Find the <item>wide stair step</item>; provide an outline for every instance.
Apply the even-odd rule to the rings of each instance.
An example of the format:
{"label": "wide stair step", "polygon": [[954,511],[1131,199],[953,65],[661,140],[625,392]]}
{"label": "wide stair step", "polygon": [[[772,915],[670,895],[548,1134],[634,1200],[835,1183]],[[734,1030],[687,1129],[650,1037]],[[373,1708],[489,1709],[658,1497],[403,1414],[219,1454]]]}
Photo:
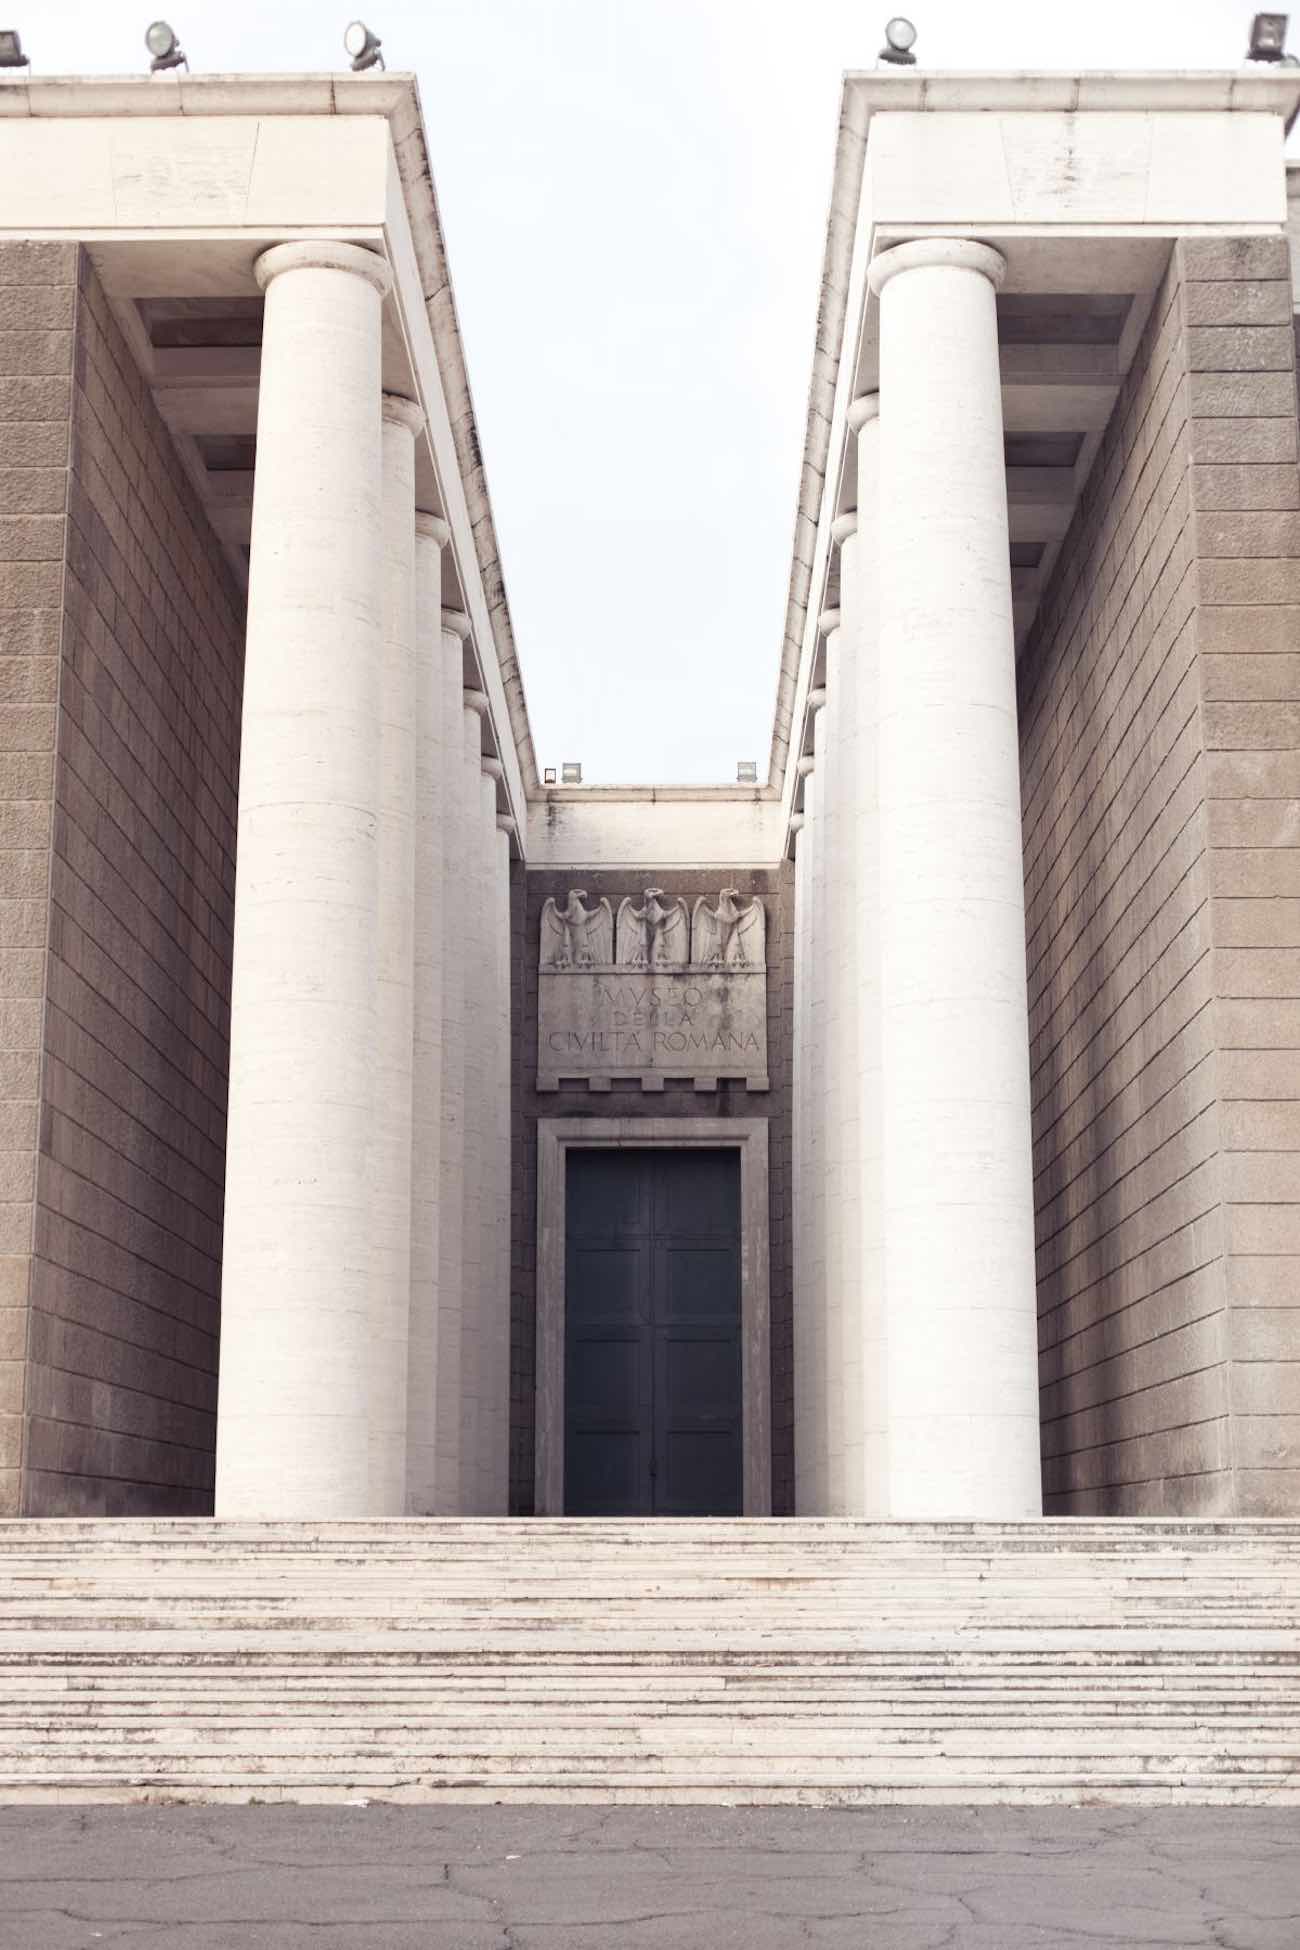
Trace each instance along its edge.
{"label": "wide stair step", "polygon": [[871,1524],[844,1520],[657,1522],[450,1520],[355,1524],[69,1521],[0,1523],[0,1799],[14,1801],[403,1800],[769,1802],[1300,1802],[1300,1524],[1064,1520],[1022,1524]]}

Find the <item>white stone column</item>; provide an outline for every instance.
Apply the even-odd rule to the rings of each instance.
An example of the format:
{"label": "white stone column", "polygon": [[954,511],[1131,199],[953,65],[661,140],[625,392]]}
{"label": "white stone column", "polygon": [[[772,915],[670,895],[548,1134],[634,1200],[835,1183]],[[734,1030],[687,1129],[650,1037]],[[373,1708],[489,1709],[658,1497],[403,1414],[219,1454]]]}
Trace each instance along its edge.
{"label": "white stone column", "polygon": [[878,394],[872,393],[852,402],[848,417],[856,436],[857,522],[845,556],[852,592],[852,653],[856,667],[855,704],[857,734],[854,762],[856,823],[853,1000],[856,1041],[855,1064],[858,1099],[857,1162],[857,1366],[861,1397],[857,1412],[861,1430],[851,1477],[850,1514],[878,1517],[887,1516],[886,1369],[881,1259],[881,1102],[882,1080],[879,884],[879,711]]}
{"label": "white stone column", "polygon": [[809,710],[813,717],[813,753],[797,762],[804,782],[804,825],[798,844],[804,871],[803,998],[799,1011],[803,1043],[802,1141],[796,1165],[803,1203],[798,1226],[802,1266],[796,1272],[795,1331],[796,1472],[802,1491],[799,1514],[826,1515],[828,1494],[828,1426],[826,1332],[825,1176],[826,1113],[824,919],[825,817],[824,727],[827,690],[819,686],[809,694]]}
{"label": "white stone column", "polygon": [[407,399],[385,394],[382,412],[384,591],[379,757],[377,1026],[370,1156],[370,1185],[373,1232],[370,1442],[370,1513],[391,1518],[405,1513],[407,1460],[407,1381],[411,1272],[416,750],[416,637],[414,441],[424,422],[420,408]]}
{"label": "white stone column", "polygon": [[463,931],[465,988],[464,1029],[464,1147],[462,1200],[462,1262],[460,1390],[460,1507],[462,1514],[483,1514],[483,1321],[487,1280],[483,1249],[484,1169],[489,1150],[486,1099],[489,1021],[485,1005],[485,980],[488,940],[489,863],[482,763],[482,721],[489,709],[483,691],[465,690],[462,706],[462,774],[464,891],[460,922]]}
{"label": "white stone column", "polygon": [[443,611],[441,662],[444,729],[442,919],[443,938],[442,1045],[436,1416],[436,1514],[453,1515],[463,1512],[461,1475],[462,1325],[465,1306],[464,1238],[467,998],[472,1002],[472,977],[468,961],[472,884],[467,868],[467,808],[465,795],[464,646],[470,632],[469,618],[460,610]]}
{"label": "white stone column", "polygon": [[979,243],[932,238],[890,249],[871,265],[871,287],[880,294],[880,798],[885,1272],[890,1516],[906,1518],[1008,1519],[1039,1514],[1040,1496],[1025,949],[1015,670],[995,291],[1005,269],[999,253]]}
{"label": "white stone column", "polygon": [[835,1393],[836,1456],[830,1484],[830,1512],[837,1515],[857,1514],[862,1468],[862,1375],[858,1049],[856,977],[858,900],[858,670],[856,558],[856,514],[845,514],[832,523],[832,537],[840,556],[840,607],[822,618],[827,634],[828,667],[833,662],[837,684],[836,759],[832,780],[837,802],[835,857],[828,886],[828,976],[833,994],[830,1049],[832,1138],[835,1154],[836,1219],[831,1252],[831,1305],[828,1332],[829,1382]]}
{"label": "white stone column", "polygon": [[376,1052],[379,720],[384,568],[381,504],[381,306],[391,275],[379,256],[351,245],[322,241],[279,245],[263,253],[254,268],[265,295],[242,728],[217,1458],[216,1512],[220,1517],[347,1518],[368,1516],[371,1274],[368,1155]]}
{"label": "white stone column", "polygon": [[481,760],[480,805],[484,936],[480,1000],[483,1022],[483,1152],[481,1182],[481,1296],[479,1326],[479,1506],[485,1514],[505,1515],[504,1490],[508,1441],[508,1300],[503,1281],[502,1245],[510,1230],[506,1199],[506,1128],[503,1084],[508,1088],[508,1072],[501,1063],[501,1002],[505,965],[501,889],[501,848],[506,842],[498,827],[497,791],[504,771],[498,759],[487,755]]}
{"label": "white stone column", "polygon": [[511,879],[511,844],[516,822],[507,815],[498,815],[496,822],[496,865],[494,879],[497,901],[496,943],[498,964],[494,1086],[498,1111],[496,1278],[498,1331],[494,1388],[499,1401],[501,1429],[492,1482],[492,1506],[500,1515],[508,1514],[510,1490],[510,1427],[512,1392],[511,1357],[513,1238],[512,1110]]}
{"label": "white stone column", "polygon": [[826,1458],[822,1508],[826,1515],[841,1514],[844,1506],[844,1218],[843,1128],[847,1083],[844,1073],[841,1013],[846,938],[846,796],[845,785],[846,681],[841,610],[836,606],[821,613],[818,628],[824,642],[826,702],[814,728],[819,842],[817,849],[814,1062],[818,1083],[814,1128],[818,1147],[817,1196],[822,1330],[821,1348]]}
{"label": "white stone column", "polygon": [[817,1367],[813,1490],[816,1514],[829,1514],[832,1441],[832,1411],[828,1388],[829,1264],[828,1260],[829,1146],[830,1119],[827,1035],[829,986],[827,962],[827,874],[832,836],[828,814],[830,798],[828,735],[833,719],[831,672],[827,664],[827,683],[812,693],[814,770],[808,781],[812,798],[812,924],[809,943],[810,1039],[809,1160],[810,1176],[811,1258],[810,1295],[815,1362]]}
{"label": "white stone column", "polygon": [[410,1315],[407,1379],[407,1451],[406,1510],[415,1516],[438,1513],[437,1406],[442,1215],[443,1086],[445,917],[443,840],[449,813],[444,723],[445,661],[441,597],[442,551],[451,536],[446,522],[428,513],[416,513],[415,524],[417,623],[415,858]]}
{"label": "white stone column", "polygon": [[813,1340],[811,1334],[810,1274],[811,1252],[809,1198],[809,1060],[810,998],[808,989],[809,945],[811,930],[811,866],[812,836],[809,801],[810,758],[799,759],[804,809],[790,819],[794,840],[795,921],[792,1044],[792,1176],[794,1427],[795,1449],[795,1508],[799,1515],[812,1510],[812,1418],[815,1405]]}

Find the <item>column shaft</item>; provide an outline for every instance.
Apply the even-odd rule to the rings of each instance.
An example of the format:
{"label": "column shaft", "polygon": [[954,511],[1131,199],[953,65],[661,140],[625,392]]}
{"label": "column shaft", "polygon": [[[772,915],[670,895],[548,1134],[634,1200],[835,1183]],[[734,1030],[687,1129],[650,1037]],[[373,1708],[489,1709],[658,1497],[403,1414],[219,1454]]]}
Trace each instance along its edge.
{"label": "column shaft", "polygon": [[855,1514],[858,1508],[863,1443],[859,1122],[857,957],[858,953],[860,761],[858,703],[859,658],[855,520],[847,515],[837,520],[832,530],[840,549],[840,619],[826,646],[837,673],[836,756],[833,781],[837,802],[836,855],[828,902],[828,965],[834,997],[831,1021],[832,1108],[838,1211],[833,1258],[833,1302],[829,1340],[830,1383],[836,1394],[839,1425],[838,1455],[829,1492],[832,1514]]}
{"label": "column shaft", "polygon": [[851,1491],[851,1514],[878,1517],[887,1515],[887,1468],[883,1449],[886,1407],[886,1367],[882,1289],[881,1182],[882,1160],[881,1111],[882,1071],[880,971],[879,760],[879,443],[878,397],[873,394],[854,403],[850,417],[857,430],[857,528],[852,540],[853,648],[857,671],[855,706],[858,726],[855,759],[857,837],[852,1006],[856,1024],[856,1085],[858,1093],[857,1210],[858,1304],[861,1446]]}
{"label": "column shaft", "polygon": [[436,1409],[436,1513],[455,1515],[463,1510],[461,1476],[462,1325],[465,1305],[464,1239],[467,999],[472,993],[468,957],[472,887],[467,870],[466,811],[464,788],[464,641],[470,625],[462,612],[444,611],[441,650],[444,751],[443,793],[443,940],[441,1120],[439,1174],[439,1274]]}
{"label": "column shaft", "polygon": [[383,583],[380,405],[381,304],[389,273],[379,258],[347,244],[279,245],[258,259],[257,274],[266,291],[243,706],[217,1460],[217,1514],[230,1517],[364,1517],[370,1510],[368,1422],[371,1283],[368,1161],[376,1034],[377,814]]}
{"label": "column shaft", "polygon": [[[482,743],[480,711],[468,700],[462,704],[462,789],[465,885],[462,915],[466,983],[464,1017],[464,1139],[462,1214],[459,1506],[463,1514],[482,1514],[481,1444],[482,1326],[484,1303],[483,1227],[486,1038],[483,1001],[486,938],[485,891],[486,869],[481,767]],[[482,692],[467,692],[465,697],[482,704]]]}
{"label": "column shaft", "polygon": [[812,812],[813,778],[806,776],[803,789],[803,807],[795,837],[795,946],[794,951],[792,1157],[794,1423],[795,1427],[795,1510],[800,1515],[813,1513],[814,1425],[817,1411],[812,1269],[810,1119],[811,1094],[810,1063],[810,987],[813,827]]}
{"label": "column shaft", "polygon": [[423,417],[410,401],[385,397],[383,412],[384,625],[380,675],[377,980],[377,1025],[370,1155],[370,1194],[373,1231],[370,1444],[370,1506],[373,1516],[401,1516],[406,1508],[407,1367],[411,1293],[414,1010],[416,647],[414,437]]}
{"label": "column shaft", "polygon": [[416,515],[417,646],[413,1047],[412,1116],[410,1319],[407,1379],[407,1458],[406,1509],[413,1515],[437,1514],[437,1409],[442,1211],[445,902],[443,841],[448,811],[444,725],[444,661],[441,597],[442,549],[448,536],[445,524],[434,516]]}
{"label": "column shaft", "polygon": [[818,1189],[821,1206],[823,1341],[826,1465],[823,1508],[827,1514],[839,1514],[843,1507],[845,1408],[843,1361],[844,1290],[843,1268],[844,1196],[843,1120],[847,1081],[843,1073],[842,978],[847,922],[844,909],[846,852],[845,789],[846,677],[840,611],[823,614],[827,702],[817,724],[819,803],[823,842],[820,852],[818,925],[818,994],[821,1006],[818,1064],[822,1080],[818,1105],[821,1158]]}
{"label": "column shaft", "polygon": [[509,1360],[508,1240],[508,1020],[503,1026],[502,1003],[507,964],[503,899],[503,848],[509,844],[497,824],[496,761],[484,761],[490,768],[479,781],[484,873],[482,888],[485,931],[480,993],[483,1024],[482,1282],[479,1325],[480,1385],[479,1452],[479,1505],[486,1514],[505,1515],[507,1499]]}
{"label": "column shaft", "polygon": [[811,1514],[826,1515],[829,1511],[831,1435],[831,1410],[828,1394],[828,1138],[829,1126],[827,1044],[826,884],[830,838],[827,811],[829,797],[827,755],[828,712],[832,711],[830,683],[824,687],[813,727],[815,770],[808,783],[813,787],[812,920],[809,943],[810,1037],[808,1129],[809,1145],[810,1285],[806,1300],[810,1307],[813,1356],[816,1372],[812,1434]]}
{"label": "column shaft", "polygon": [[509,827],[500,823],[497,837],[498,941],[498,1019],[496,1061],[500,1129],[498,1163],[498,1206],[500,1221],[497,1234],[499,1331],[497,1387],[502,1406],[500,1447],[495,1459],[494,1502],[501,1515],[509,1512],[512,1387],[513,1152],[512,1081],[512,1000],[511,851]]}
{"label": "column shaft", "polygon": [[886,1292],[890,1516],[999,1519],[1037,1515],[1040,1506],[1025,948],[1015,675],[995,288],[1003,260],[979,244],[930,239],[885,253],[871,268],[881,299],[881,562],[880,797],[885,1270]]}

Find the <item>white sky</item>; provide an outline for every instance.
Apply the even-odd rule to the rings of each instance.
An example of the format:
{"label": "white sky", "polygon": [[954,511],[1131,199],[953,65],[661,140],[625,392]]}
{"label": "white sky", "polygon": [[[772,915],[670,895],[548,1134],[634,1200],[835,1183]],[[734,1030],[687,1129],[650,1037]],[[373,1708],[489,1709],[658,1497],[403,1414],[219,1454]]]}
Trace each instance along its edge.
{"label": "white sky", "polygon": [[[581,759],[586,780],[727,780],[751,756],[765,776],[842,70],[873,65],[889,8],[851,0],[362,0],[391,67],[418,73],[539,764]],[[1249,0],[1070,0],[915,0],[919,60],[925,68],[1225,68],[1241,61],[1253,9]],[[341,70],[348,0],[176,0],[170,18],[196,71]],[[151,0],[4,0],[38,73],[141,71]]]}

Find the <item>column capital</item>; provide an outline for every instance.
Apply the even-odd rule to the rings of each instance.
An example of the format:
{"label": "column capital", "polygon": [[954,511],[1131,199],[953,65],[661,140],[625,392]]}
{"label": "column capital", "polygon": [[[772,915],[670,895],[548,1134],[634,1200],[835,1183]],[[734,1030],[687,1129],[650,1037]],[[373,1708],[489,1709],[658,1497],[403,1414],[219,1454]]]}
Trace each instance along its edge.
{"label": "column capital", "polygon": [[442,628],[444,632],[455,634],[463,641],[468,639],[473,631],[469,617],[463,610],[444,607],[442,611]]}
{"label": "column capital", "polygon": [[496,822],[497,830],[503,833],[509,837],[513,837],[516,831],[516,821],[510,815],[498,815]]}
{"label": "column capital", "polygon": [[462,699],[464,709],[474,713],[482,719],[487,719],[490,714],[490,705],[485,693],[477,688],[465,688]]}
{"label": "column capital", "polygon": [[806,815],[800,811],[791,814],[788,824],[790,833],[795,836],[802,831],[806,823]]}
{"label": "column capital", "polygon": [[425,417],[422,409],[416,402],[399,395],[386,392],[382,395],[381,413],[383,422],[406,428],[414,437],[424,429]]}
{"label": "column capital", "polygon": [[815,771],[816,761],[812,755],[804,755],[797,761],[796,768],[797,776],[801,779],[806,779]]}
{"label": "column capital", "polygon": [[874,259],[869,267],[868,280],[871,290],[879,295],[886,283],[900,273],[925,268],[943,268],[963,270],[982,274],[997,289],[1004,279],[1007,267],[1006,259],[993,247],[967,239],[929,237],[890,248]]}
{"label": "column capital", "polygon": [[879,417],[880,397],[878,390],[860,395],[851,402],[847,410],[847,419],[850,429],[856,434],[861,430],[862,426]]}
{"label": "column capital", "polygon": [[[415,527],[417,535],[433,542],[440,547],[445,547],[449,542],[451,533],[450,526],[441,516],[417,510],[415,516]],[[445,620],[445,611],[443,627],[447,627]]]}
{"label": "column capital", "polygon": [[858,530],[858,512],[854,510],[840,515],[831,524],[831,536],[834,543],[840,546]]}
{"label": "column capital", "polygon": [[826,706],[828,694],[824,686],[810,690],[807,702],[809,712],[813,714],[821,711]]}
{"label": "column capital", "polygon": [[481,771],[484,776],[496,782],[502,781],[504,775],[504,768],[499,759],[492,755],[484,755],[481,759]]}
{"label": "column capital", "polygon": [[278,244],[263,252],[255,261],[254,272],[259,287],[264,291],[277,276],[290,271],[312,269],[327,269],[349,272],[368,280],[383,298],[392,287],[392,273],[387,261],[375,252],[341,241],[324,239]]}
{"label": "column capital", "polygon": [[841,627],[841,609],[837,606],[825,608],[818,617],[818,630],[821,635],[829,636]]}

